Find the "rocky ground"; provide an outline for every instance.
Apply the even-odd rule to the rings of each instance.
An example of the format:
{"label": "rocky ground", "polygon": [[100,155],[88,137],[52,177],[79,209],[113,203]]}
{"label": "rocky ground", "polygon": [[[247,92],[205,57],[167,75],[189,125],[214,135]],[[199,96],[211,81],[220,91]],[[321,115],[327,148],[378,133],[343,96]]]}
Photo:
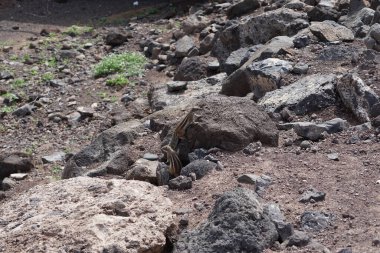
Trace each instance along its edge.
{"label": "rocky ground", "polygon": [[[340,252],[380,252],[380,130],[380,13],[378,1],[291,0],[285,1],[250,0],[234,1],[159,1],[91,1],[0,1],[0,199],[0,252]],[[179,177],[169,176],[167,158],[160,148],[172,142],[178,124],[194,110],[193,120],[186,123],[175,151],[183,166]]]}

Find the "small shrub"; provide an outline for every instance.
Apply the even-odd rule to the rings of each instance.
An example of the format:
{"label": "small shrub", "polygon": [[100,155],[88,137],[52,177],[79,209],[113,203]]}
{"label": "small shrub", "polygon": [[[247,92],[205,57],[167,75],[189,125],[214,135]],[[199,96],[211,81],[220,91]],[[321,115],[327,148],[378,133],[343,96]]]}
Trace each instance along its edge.
{"label": "small shrub", "polygon": [[54,77],[53,73],[49,72],[47,72],[43,74],[41,78],[42,80],[42,81],[46,82],[51,81]]}
{"label": "small shrub", "polygon": [[15,79],[11,84],[12,88],[16,89],[19,88],[24,87],[26,82],[25,81],[24,79]]}
{"label": "small shrub", "polygon": [[127,85],[129,81],[124,75],[120,74],[117,75],[113,78],[110,79],[106,81],[106,84],[110,86],[123,86]]}
{"label": "small shrub", "polygon": [[19,99],[17,95],[16,95],[12,93],[8,92],[6,93],[0,96],[2,96],[2,97],[9,100],[9,103],[12,103],[18,100]]}
{"label": "small shrub", "polygon": [[12,113],[15,109],[15,107],[13,106],[4,106],[0,108],[0,112],[3,113]]}
{"label": "small shrub", "polygon": [[119,54],[112,54],[106,57],[99,63],[95,66],[94,71],[94,77],[100,77],[115,73],[121,73],[126,72],[126,76],[135,76],[141,74],[144,70],[144,66],[146,62],[146,58],[142,54],[138,53],[130,52]]}
{"label": "small shrub", "polygon": [[85,34],[85,33],[89,33],[93,32],[94,28],[93,27],[83,26],[79,26],[73,25],[69,27],[63,32],[63,33],[73,37]]}

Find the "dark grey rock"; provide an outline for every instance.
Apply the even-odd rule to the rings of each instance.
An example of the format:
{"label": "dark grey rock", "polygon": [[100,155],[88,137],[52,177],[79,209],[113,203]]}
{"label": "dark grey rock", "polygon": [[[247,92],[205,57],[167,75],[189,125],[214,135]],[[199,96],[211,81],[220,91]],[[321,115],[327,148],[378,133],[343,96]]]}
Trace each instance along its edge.
{"label": "dark grey rock", "polygon": [[109,174],[116,175],[121,175],[128,171],[129,170],[131,165],[135,162],[131,157],[127,147],[124,147],[110,155],[109,159],[105,165],[106,172]]}
{"label": "dark grey rock", "polygon": [[62,80],[56,79],[52,79],[54,80],[51,80],[47,83],[51,86],[57,88],[62,87],[66,85]]}
{"label": "dark grey rock", "polygon": [[248,61],[245,62],[240,68],[235,71],[224,81],[222,85],[222,89],[221,93],[228,96],[244,96],[253,91],[251,87],[253,82],[250,78],[250,74],[248,68],[252,64],[256,61],[261,59],[265,59],[273,57],[281,51],[293,47],[293,41],[290,37],[284,36],[279,36],[274,38],[266,44],[255,49]]}
{"label": "dark grey rock", "polygon": [[353,253],[353,252],[351,248],[344,248],[346,249],[342,249],[337,252],[338,253]]}
{"label": "dark grey rock", "polygon": [[308,35],[304,34],[305,35],[302,35],[295,37],[293,41],[294,45],[294,47],[299,48],[303,48],[309,45],[311,41],[310,37]]}
{"label": "dark grey rock", "polygon": [[299,201],[299,202],[303,203],[312,202],[324,201],[325,199],[326,193],[319,191],[313,188],[311,188],[303,193]]}
{"label": "dark grey rock", "polygon": [[198,13],[194,13],[191,15],[187,16],[187,17],[182,23],[181,27],[185,34],[189,35],[191,34],[200,32],[210,24],[210,21],[208,17],[203,15],[201,15]]}
{"label": "dark grey rock", "polygon": [[255,185],[255,190],[258,194],[262,194],[265,190],[267,188],[271,185],[272,181],[271,177],[270,177],[266,175],[261,175],[261,176],[253,174],[245,174],[241,176],[236,180],[240,183],[243,183],[248,184]]}
{"label": "dark grey rock", "polygon": [[78,54],[78,52],[74,50],[60,50],[58,53],[59,58],[62,59],[70,59],[75,58]]}
{"label": "dark grey rock", "polygon": [[195,46],[194,42],[192,38],[186,35],[186,36],[183,37],[176,42],[176,49],[175,53],[176,57],[184,57],[188,56],[189,53]]}
{"label": "dark grey rock", "polygon": [[206,61],[200,57],[189,57],[191,58],[187,58],[183,59],[183,60],[178,68],[176,73],[174,77],[174,81],[193,81],[201,79],[207,77],[207,69],[208,67]]}
{"label": "dark grey rock", "polygon": [[12,75],[13,74],[7,71],[0,71],[0,80],[7,80],[12,79],[15,77]]}
{"label": "dark grey rock", "polygon": [[254,45],[267,43],[268,41],[277,36],[293,36],[300,30],[309,26],[307,15],[303,13],[284,8],[275,10],[262,13],[264,14],[248,16],[242,23],[232,22],[228,23],[220,34],[220,35],[213,49],[212,53],[217,57],[220,62],[223,62],[230,54],[232,52],[240,48]]}
{"label": "dark grey rock", "polygon": [[221,68],[222,66],[222,71],[226,72],[229,75],[240,67],[244,62],[242,63],[243,60],[249,50],[249,48],[240,48],[237,50],[232,52],[227,59],[223,62],[222,63]]}
{"label": "dark grey rock", "polygon": [[31,157],[26,154],[22,153],[8,153],[10,154],[2,153],[4,154],[0,154],[0,179],[10,176],[12,174],[20,172],[28,172],[33,168],[34,168]]}
{"label": "dark grey rock", "polygon": [[333,217],[331,214],[323,213],[325,212],[311,211],[307,211],[302,214],[301,219],[301,227],[306,230],[309,231],[317,232],[323,230],[331,225]]}
{"label": "dark grey rock", "polygon": [[307,149],[311,148],[311,144],[310,141],[305,140],[300,143],[300,148],[303,149]]}
{"label": "dark grey rock", "polygon": [[254,192],[248,189],[244,189],[238,188],[233,191],[225,193],[216,201],[215,205],[206,222],[193,231],[186,231],[181,234],[179,239],[174,246],[173,253],[186,252],[211,253],[216,252],[220,253],[235,252],[246,252],[257,253],[261,252],[265,249],[271,247],[278,238],[278,234],[275,226],[271,220],[264,214],[263,209]]}
{"label": "dark grey rock", "polygon": [[337,21],[341,15],[341,14],[333,5],[327,6],[322,3],[317,5],[313,8],[307,13],[308,16],[311,21],[319,21],[330,20]]}
{"label": "dark grey rock", "polygon": [[289,123],[289,125],[293,125],[293,128],[297,134],[298,135],[304,138],[314,141],[316,141],[324,138],[324,134],[325,132],[329,134],[340,132],[348,128],[348,124],[345,120],[338,118],[319,124],[317,124],[309,122],[305,122]]}
{"label": "dark grey rock", "polygon": [[81,115],[81,119],[91,118],[93,117],[95,113],[94,109],[87,107],[86,107],[81,106],[77,108],[77,113],[78,111]]}
{"label": "dark grey rock", "polygon": [[244,0],[240,1],[231,5],[227,10],[226,14],[227,14],[228,19],[232,19],[243,15],[251,12],[259,8],[260,6],[260,2],[257,0]]}
{"label": "dark grey rock", "polygon": [[365,43],[367,48],[375,50],[379,52],[380,50],[380,24],[378,23],[376,23],[371,26],[365,39]]}
{"label": "dark grey rock", "polygon": [[208,154],[207,150],[200,148],[201,149],[196,149],[192,152],[188,154],[189,160],[191,162],[192,162],[199,159],[203,159]]}
{"label": "dark grey rock", "polygon": [[[254,95],[254,99],[256,100],[264,96],[266,92],[268,92],[280,88],[282,79],[282,75],[290,72],[293,68],[292,62],[282,60],[275,58],[270,58],[257,62],[253,63],[247,67],[247,73],[248,77],[251,81],[249,85]],[[241,89],[246,90],[250,88],[242,88],[236,87],[237,89]]]}
{"label": "dark grey rock", "polygon": [[260,142],[254,142],[256,143],[251,143],[246,147],[243,149],[243,153],[248,155],[252,155],[261,150],[262,146],[262,143]]}
{"label": "dark grey rock", "polygon": [[192,188],[192,178],[190,177],[183,176],[179,176],[175,178],[170,180],[169,181],[168,186],[169,184],[169,189],[183,191],[183,190],[187,190]]}
{"label": "dark grey rock", "polygon": [[217,37],[216,37],[214,33],[211,33],[205,37],[200,43],[199,53],[201,54],[205,54],[209,52],[213,47]]}
{"label": "dark grey rock", "polygon": [[340,44],[336,45],[332,45],[323,48],[319,51],[317,59],[323,61],[339,61],[350,60],[350,61],[354,58],[357,53],[353,47],[348,46],[345,44]]}
{"label": "dark grey rock", "polygon": [[73,112],[65,116],[65,117],[71,126],[72,125],[76,125],[81,119],[81,115],[80,113],[76,111],[77,112]]}
{"label": "dark grey rock", "polygon": [[368,86],[364,82],[357,74],[353,74],[349,73],[344,75],[343,77],[339,79],[336,88],[341,98],[344,105],[351,110],[358,120],[363,123],[370,121],[371,112],[373,107],[380,102],[377,94]]}
{"label": "dark grey rock", "polygon": [[32,114],[35,109],[36,109],[35,106],[34,106],[30,104],[26,104],[18,108],[14,111],[13,112],[12,114],[18,117],[24,117]]}
{"label": "dark grey rock", "polygon": [[317,111],[321,109],[335,104],[336,100],[335,86],[337,78],[334,74],[326,75],[322,75],[317,74],[313,75],[307,76],[288,86],[283,87],[280,89],[269,92],[267,92],[265,96],[258,101],[258,104],[264,107],[267,112],[280,112],[285,107],[299,115],[301,115],[312,112]]}
{"label": "dark grey rock", "polygon": [[167,165],[164,163],[159,163],[159,164],[157,168],[156,174],[157,180],[157,185],[160,186],[164,185],[168,185],[170,179],[170,175],[168,169],[168,165]]}
{"label": "dark grey rock", "polygon": [[168,92],[178,92],[183,91],[187,89],[187,84],[189,83],[182,81],[172,81],[170,82],[166,83]]}
{"label": "dark grey rock", "polygon": [[305,232],[299,231],[296,230],[288,239],[287,247],[288,246],[289,247],[293,246],[302,247],[307,245],[311,240],[310,238]]}
{"label": "dark grey rock", "polygon": [[[343,16],[339,19],[339,23],[343,24],[343,25],[352,30],[356,37],[363,37],[360,33],[364,28],[366,26],[370,26],[373,19],[375,15],[375,10],[365,7],[363,1],[350,1],[350,9],[349,13],[345,16]],[[360,7],[354,7],[351,5],[355,5],[356,4],[363,5]],[[365,33],[364,36],[366,35]]]}
{"label": "dark grey rock", "polygon": [[0,185],[1,185],[1,189],[4,191],[7,191],[15,187],[17,183],[16,181],[10,178],[7,177],[3,179]]}
{"label": "dark grey rock", "polygon": [[278,145],[278,130],[267,114],[259,109],[254,101],[249,99],[232,97],[218,96],[209,96],[198,103],[197,106],[202,109],[196,112],[197,116],[197,120],[187,128],[188,140],[196,145],[192,148],[203,148],[207,149],[215,147],[221,148],[226,150],[235,151],[242,149],[250,143],[254,141],[259,141],[264,144],[275,146]]}
{"label": "dark grey rock", "polygon": [[269,204],[264,206],[264,212],[272,222],[276,223],[275,224],[284,222],[285,218],[283,214],[282,214],[280,209],[278,205],[273,203]]}
{"label": "dark grey rock", "polygon": [[309,67],[307,64],[303,63],[298,63],[293,67],[292,72],[296,74],[307,74]]}
{"label": "dark grey rock", "polygon": [[123,44],[123,43],[128,41],[128,37],[120,33],[111,31],[105,36],[104,41],[106,45],[114,46],[118,46]]}
{"label": "dark grey rock", "polygon": [[62,179],[67,179],[72,177],[76,177],[85,174],[88,169],[87,167],[91,165],[104,162],[110,159],[111,155],[117,151],[122,147],[133,142],[138,135],[138,131],[144,131],[144,127],[143,124],[136,120],[137,121],[129,121],[115,126],[103,132],[94,139],[91,144],[86,147],[68,160],[62,174]]}
{"label": "dark grey rock", "polygon": [[201,159],[200,160],[196,160],[183,167],[181,171],[181,175],[189,177],[191,173],[195,173],[196,175],[196,179],[198,180],[200,179],[211,172],[216,168],[216,163]]}
{"label": "dark grey rock", "polygon": [[279,222],[277,223],[276,224],[276,228],[279,235],[279,239],[283,242],[283,241],[288,240],[288,238],[294,234],[294,227],[291,223]]}

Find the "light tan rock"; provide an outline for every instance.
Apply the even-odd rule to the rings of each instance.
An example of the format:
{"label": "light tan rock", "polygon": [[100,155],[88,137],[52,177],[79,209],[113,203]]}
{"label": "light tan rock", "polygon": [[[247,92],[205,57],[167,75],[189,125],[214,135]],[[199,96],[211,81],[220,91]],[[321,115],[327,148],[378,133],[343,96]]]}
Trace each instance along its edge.
{"label": "light tan rock", "polygon": [[4,252],[122,252],[136,253],[141,252],[157,253],[162,251],[166,241],[165,232],[173,222],[172,205],[171,201],[163,196],[163,189],[142,181],[131,181],[115,179],[107,180],[85,177],[79,177],[71,179],[59,181],[45,185],[40,185],[33,188],[24,194],[0,206],[0,249]]}

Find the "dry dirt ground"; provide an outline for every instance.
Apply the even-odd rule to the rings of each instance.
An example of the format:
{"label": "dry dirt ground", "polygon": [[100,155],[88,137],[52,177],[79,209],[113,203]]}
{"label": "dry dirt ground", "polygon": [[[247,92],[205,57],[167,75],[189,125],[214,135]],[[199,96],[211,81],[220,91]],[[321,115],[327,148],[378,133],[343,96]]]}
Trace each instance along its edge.
{"label": "dry dirt ground", "polygon": [[[296,144],[286,148],[283,144],[286,138],[296,140],[296,136],[291,132],[281,132],[281,145],[277,148],[264,148],[259,155],[247,156],[241,152],[233,153],[220,152],[214,155],[220,159],[224,167],[223,171],[213,173],[194,183],[193,189],[183,192],[167,191],[167,195],[175,205],[175,209],[190,209],[189,227],[194,227],[205,220],[217,196],[225,191],[235,187],[250,187],[236,183],[237,176],[246,173],[264,174],[273,178],[273,184],[264,192],[263,199],[267,202],[275,202],[280,206],[288,221],[299,227],[301,214],[305,211],[321,211],[334,215],[332,225],[324,231],[312,234],[314,238],[335,253],[342,248],[352,248],[355,253],[379,253],[380,248],[372,246],[373,241],[380,238],[380,184],[375,184],[380,178],[380,145],[374,131],[362,132],[350,131],[328,137],[326,140],[312,144],[316,151],[300,150]],[[104,19],[104,17],[125,17],[131,9],[131,1],[79,1],[70,0],[67,4],[59,5],[49,1],[36,0],[12,1],[0,0],[0,40],[14,46],[14,52],[24,52],[25,46],[29,43],[28,38],[33,37],[40,39],[39,33],[42,28],[62,28],[74,24],[86,24],[102,26],[102,22],[111,20],[108,26],[112,26],[115,19]],[[57,180],[52,165],[42,165],[40,161],[41,156],[60,150],[76,151],[88,144],[95,135],[110,125],[110,118],[100,118],[81,123],[76,129],[49,123],[42,114],[34,116],[45,124],[42,130],[29,120],[18,120],[8,116],[0,120],[0,124],[7,127],[0,132],[0,152],[22,150],[30,151],[35,159],[37,165],[26,180],[19,183],[11,192],[7,192],[7,197],[3,202],[13,198],[35,185]],[[107,96],[119,98],[123,92],[105,86],[103,82],[89,79],[81,82],[81,104],[102,103],[102,99],[97,94],[107,92]],[[351,59],[346,59],[338,63],[325,64],[315,59],[310,51],[310,55],[293,55],[297,58],[312,64],[311,73],[331,73],[331,67],[336,72],[343,71],[337,65],[344,68],[351,64]],[[136,156],[142,156],[145,152],[159,153],[159,134],[153,133],[142,140],[135,143]],[[298,201],[302,193],[311,186],[326,193],[325,201],[312,204],[303,204]],[[372,86],[379,94],[380,85],[378,67],[373,70],[364,70],[363,77],[366,81],[371,80]],[[143,76],[146,82],[154,85],[168,80],[164,73],[151,70]],[[322,119],[330,119],[337,116],[349,116],[348,112],[341,108],[331,108],[316,115]],[[114,102],[107,113],[122,111],[124,107],[118,102]],[[339,161],[331,161],[326,156],[333,151],[339,154]],[[129,49],[138,50],[137,39],[128,44]],[[358,136],[360,140],[355,144],[345,144],[353,136]],[[289,248],[285,252],[305,252],[304,249]],[[149,29],[151,22],[141,20],[141,25]],[[203,203],[204,209],[199,211],[193,207]],[[139,1],[150,8],[151,1]],[[12,55],[4,54],[1,58],[9,59]],[[114,2],[126,4],[114,7]],[[95,6],[99,8],[89,8]]]}

